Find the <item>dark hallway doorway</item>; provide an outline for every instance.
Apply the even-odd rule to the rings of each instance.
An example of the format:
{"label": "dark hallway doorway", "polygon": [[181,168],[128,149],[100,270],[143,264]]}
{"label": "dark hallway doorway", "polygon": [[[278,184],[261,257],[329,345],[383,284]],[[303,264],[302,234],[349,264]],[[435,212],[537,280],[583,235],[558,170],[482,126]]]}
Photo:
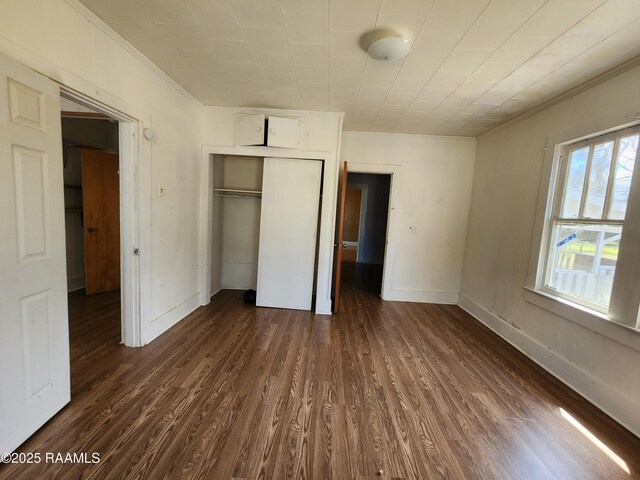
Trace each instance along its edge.
{"label": "dark hallway doorway", "polygon": [[342,270],[342,280],[347,288],[354,288],[377,295],[381,293],[387,233],[391,176],[387,174],[357,173],[349,172],[347,179],[347,193],[345,207]]}

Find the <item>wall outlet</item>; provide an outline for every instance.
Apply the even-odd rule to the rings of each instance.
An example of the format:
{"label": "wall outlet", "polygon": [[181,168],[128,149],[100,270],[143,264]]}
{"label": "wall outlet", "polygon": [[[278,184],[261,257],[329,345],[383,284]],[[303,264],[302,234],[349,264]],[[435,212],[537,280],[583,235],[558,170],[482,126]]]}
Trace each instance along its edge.
{"label": "wall outlet", "polygon": [[417,233],[417,226],[411,226],[409,227],[411,232],[415,234]]}

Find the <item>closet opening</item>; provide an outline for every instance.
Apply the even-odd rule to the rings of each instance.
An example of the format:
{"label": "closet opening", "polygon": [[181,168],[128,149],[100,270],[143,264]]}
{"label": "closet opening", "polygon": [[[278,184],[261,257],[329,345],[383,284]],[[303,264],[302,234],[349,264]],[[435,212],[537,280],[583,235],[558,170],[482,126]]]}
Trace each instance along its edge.
{"label": "closet opening", "polygon": [[[211,297],[221,291],[240,291],[255,290],[256,306],[265,307],[311,310],[314,306],[318,252],[318,239],[322,185],[323,162],[318,160],[214,154],[212,158],[211,237]],[[237,301],[243,301],[241,293],[237,293]]]}
{"label": "closet opening", "polygon": [[[69,337],[72,361],[106,343],[120,343],[122,336],[120,222],[120,156],[119,121],[62,96],[61,101],[61,133],[62,137],[68,303],[69,313]],[[89,386],[87,379],[77,379],[72,377],[72,395]]]}
{"label": "closet opening", "polygon": [[256,289],[257,283],[258,250],[259,244],[263,165],[263,158],[257,157],[226,155],[214,155],[213,162],[212,233],[211,292],[213,296],[221,290],[239,290]]}

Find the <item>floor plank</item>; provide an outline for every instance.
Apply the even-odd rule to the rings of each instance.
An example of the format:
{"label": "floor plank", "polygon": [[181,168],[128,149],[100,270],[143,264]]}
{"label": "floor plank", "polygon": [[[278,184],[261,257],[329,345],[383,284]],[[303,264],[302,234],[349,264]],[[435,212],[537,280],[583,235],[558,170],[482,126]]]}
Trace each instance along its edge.
{"label": "floor plank", "polygon": [[[640,478],[640,440],[540,368],[456,306],[384,302],[378,296],[381,271],[375,267],[345,263],[341,313],[332,317],[305,312],[264,309],[243,305],[241,292],[225,291],[146,347],[134,350],[119,345],[119,292],[86,296],[80,292],[69,294],[72,371],[72,402],[20,447],[20,452],[100,453],[99,464],[0,465],[0,479],[67,478],[121,479],[138,478],[208,478],[427,479],[619,479]],[[624,464],[618,465],[562,416],[561,407],[612,450]]]}

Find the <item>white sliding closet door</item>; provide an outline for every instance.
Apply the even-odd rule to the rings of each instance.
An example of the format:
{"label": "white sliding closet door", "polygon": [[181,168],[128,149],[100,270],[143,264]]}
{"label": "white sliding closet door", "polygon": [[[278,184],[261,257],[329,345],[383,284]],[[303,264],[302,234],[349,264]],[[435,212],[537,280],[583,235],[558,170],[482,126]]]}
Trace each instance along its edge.
{"label": "white sliding closet door", "polygon": [[316,247],[316,241],[322,165],[322,161],[282,158],[265,158],[264,162],[257,286],[257,306],[311,310]]}

